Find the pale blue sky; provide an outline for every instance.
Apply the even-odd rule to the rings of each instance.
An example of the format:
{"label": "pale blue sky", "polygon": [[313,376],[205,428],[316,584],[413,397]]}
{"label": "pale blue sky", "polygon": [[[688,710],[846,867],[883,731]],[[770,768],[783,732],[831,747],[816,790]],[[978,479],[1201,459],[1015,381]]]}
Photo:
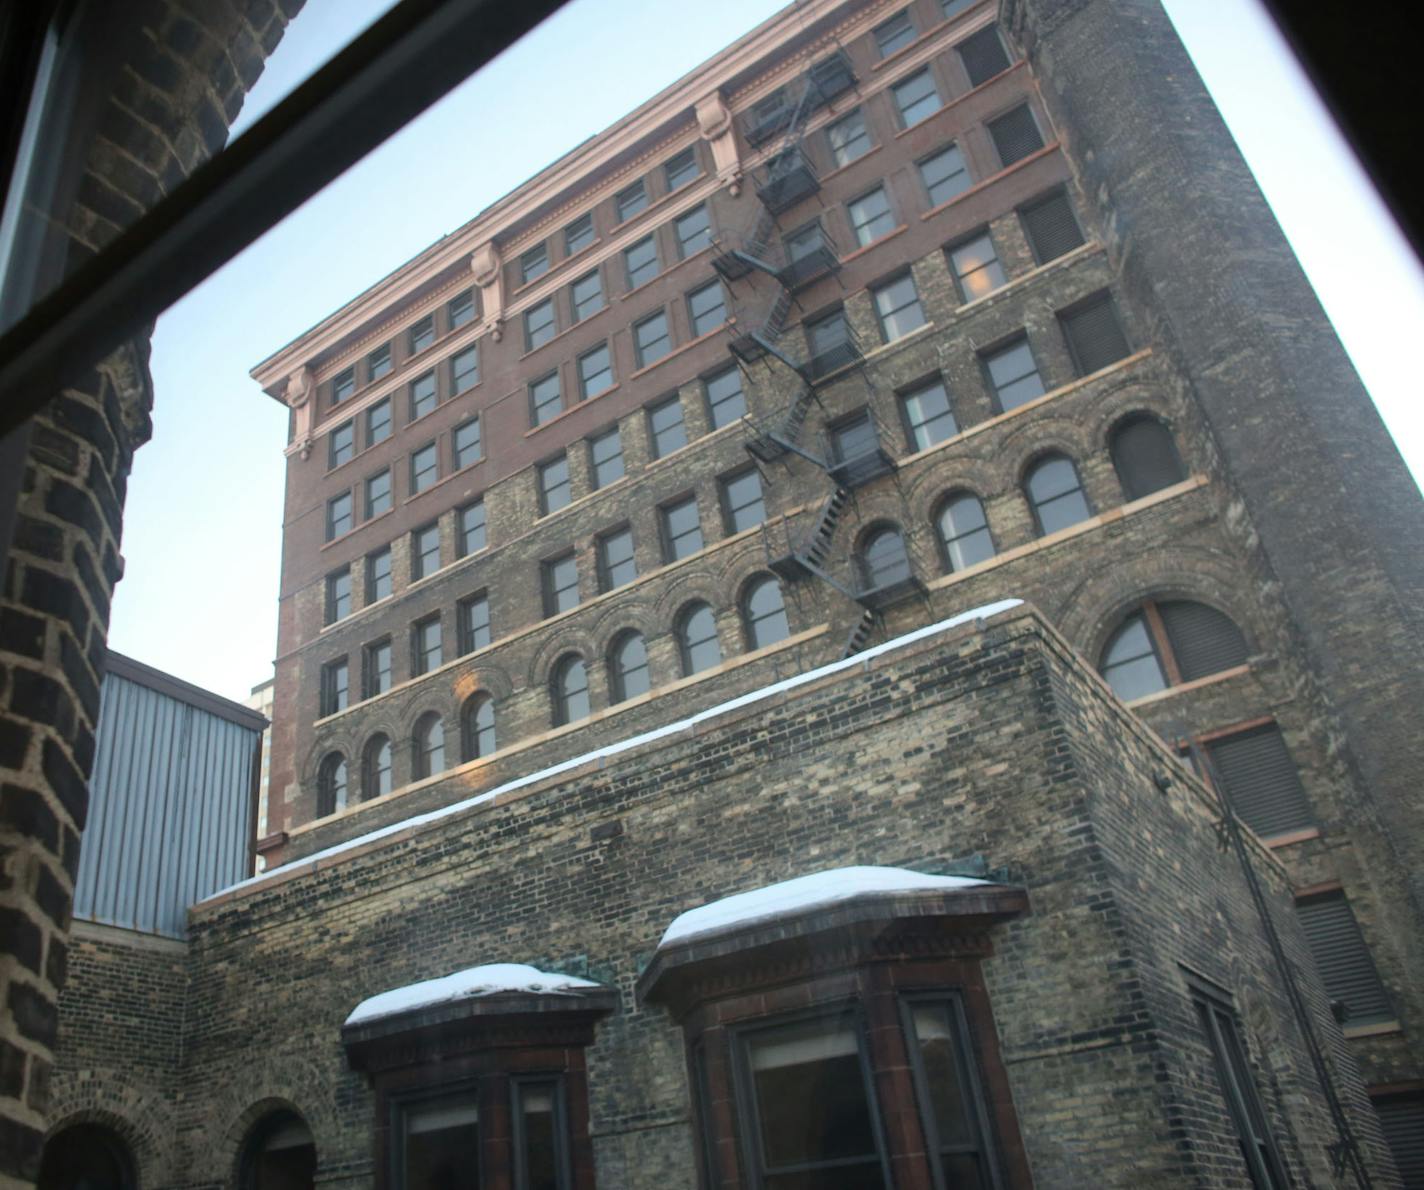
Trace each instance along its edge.
{"label": "pale blue sky", "polygon": [[[269,675],[275,651],[286,413],[247,377],[250,367],[578,143],[608,125],[783,6],[769,0],[720,0],[716,5],[668,5],[665,0],[574,0],[553,18],[350,171],[160,318],[154,340],[154,439],[137,453],[125,520],[126,575],[114,597],[112,647],[228,697],[240,698]],[[1424,275],[1256,0],[1165,0],[1171,15],[1416,477],[1424,475],[1424,437],[1410,348],[1424,315]],[[392,0],[308,0],[248,101],[236,133],[389,6]]]}

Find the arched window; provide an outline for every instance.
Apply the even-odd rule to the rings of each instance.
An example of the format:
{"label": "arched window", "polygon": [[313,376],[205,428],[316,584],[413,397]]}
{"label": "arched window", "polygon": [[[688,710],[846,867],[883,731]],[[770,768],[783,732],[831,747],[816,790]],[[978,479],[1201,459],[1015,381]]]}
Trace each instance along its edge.
{"label": "arched window", "polygon": [[871,590],[890,587],[911,577],[911,566],[901,531],[893,525],[883,525],[873,529],[864,539],[859,557],[862,581],[866,589]]}
{"label": "arched window", "polygon": [[995,549],[981,501],[968,491],[951,494],[943,503],[936,519],[946,567],[951,572],[965,569],[994,556]]}
{"label": "arched window", "polygon": [[627,631],[619,636],[615,641],[609,655],[609,676],[613,702],[619,702],[647,693],[650,688],[650,679],[646,646],[643,636],[635,631]]}
{"label": "arched window", "polygon": [[1120,422],[1111,435],[1110,453],[1127,501],[1135,500],[1182,481],[1186,475],[1170,431],[1160,420],[1148,414],[1134,414]]}
{"label": "arched window", "polygon": [[250,1129],[239,1152],[237,1181],[239,1190],[309,1190],[314,1184],[316,1152],[311,1132],[299,1115],[289,1110],[279,1110],[266,1115]]}
{"label": "arched window", "polygon": [[418,780],[443,772],[445,767],[443,721],[437,712],[429,712],[418,720],[412,740],[413,761],[412,768],[413,779]]}
{"label": "arched window", "polygon": [[780,585],[776,578],[768,575],[756,579],[747,588],[742,601],[743,618],[749,648],[755,650],[786,639],[790,634],[789,623],[786,615]]}
{"label": "arched window", "polygon": [[493,698],[488,694],[480,692],[467,699],[462,709],[461,721],[462,759],[468,761],[492,754],[496,749],[495,719]]}
{"label": "arched window", "polygon": [[137,1182],[133,1158],[122,1138],[110,1129],[94,1123],[79,1123],[63,1129],[49,1138],[44,1147],[37,1184],[38,1190],[136,1190]]}
{"label": "arched window", "polygon": [[1130,613],[1105,645],[1098,668],[1118,696],[1126,702],[1184,682],[1192,681],[1245,663],[1249,652],[1241,632],[1228,616],[1206,605],[1186,600],[1157,601],[1148,599]]}
{"label": "arched window", "polygon": [[378,734],[368,741],[363,754],[363,799],[367,800],[390,793],[392,788],[392,748],[389,738],[383,734]]}
{"label": "arched window", "polygon": [[1025,490],[1037,523],[1040,536],[1051,534],[1088,518],[1092,514],[1074,463],[1065,455],[1054,453],[1041,457],[1029,471],[1025,480]]}
{"label": "arched window", "polygon": [[347,794],[347,766],[345,757],[339,753],[330,753],[321,761],[318,777],[318,793],[317,816],[322,817],[328,816],[345,807]]}
{"label": "arched window", "polygon": [[559,661],[554,670],[551,686],[555,725],[562,725],[587,717],[590,709],[586,669],[583,659],[575,654],[569,654]]}
{"label": "arched window", "polygon": [[722,657],[714,614],[710,606],[698,601],[684,609],[678,617],[676,630],[683,676],[688,676],[720,664]]}

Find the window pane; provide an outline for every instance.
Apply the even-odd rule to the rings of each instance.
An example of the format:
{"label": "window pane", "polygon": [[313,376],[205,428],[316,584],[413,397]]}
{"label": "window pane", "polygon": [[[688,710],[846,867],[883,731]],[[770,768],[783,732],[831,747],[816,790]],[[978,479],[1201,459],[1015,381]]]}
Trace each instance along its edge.
{"label": "window pane", "polygon": [[864,247],[894,229],[894,220],[885,191],[881,186],[849,204],[848,209],[851,224],[858,244]]}
{"label": "window pane", "polygon": [[604,343],[579,358],[578,364],[581,392],[584,398],[593,397],[605,391],[613,385],[614,381],[609,346]]}
{"label": "window pane", "polygon": [[609,431],[590,440],[590,452],[593,486],[598,489],[622,477],[625,473],[621,444],[621,434],[616,426]]}
{"label": "window pane", "polygon": [[962,153],[956,145],[951,145],[919,163],[920,174],[932,206],[938,206],[968,189],[972,182]]}
{"label": "window pane", "polygon": [[565,250],[568,255],[572,255],[593,242],[594,232],[592,215],[586,214],[573,221],[565,230]]}
{"label": "window pane", "polygon": [[863,113],[859,108],[834,123],[827,126],[826,133],[832,159],[836,167],[844,166],[864,155],[872,147],[866,128]]}
{"label": "window pane", "polygon": [[639,633],[633,632],[624,636],[614,650],[614,681],[613,686],[616,699],[620,701],[636,697],[648,692],[651,688],[645,640]]}
{"label": "window pane", "polygon": [[1091,515],[1075,466],[1069,459],[1063,456],[1054,456],[1041,461],[1030,474],[1027,485],[1031,501],[1039,521],[1041,534],[1046,535],[1078,523]]}
{"label": "window pane", "polygon": [[402,1113],[401,1131],[403,1186],[410,1190],[476,1190],[480,1183],[479,1161],[480,1135],[475,1095],[470,1093],[464,1096],[406,1107]]}
{"label": "window pane", "polygon": [[373,602],[392,594],[392,582],[391,551],[388,547],[368,556],[367,561],[367,602]]}
{"label": "window pane", "polygon": [[332,430],[329,437],[329,468],[335,468],[354,456],[354,423],[346,422]]}
{"label": "window pane", "polygon": [[715,280],[688,295],[688,300],[691,328],[694,336],[705,334],[721,326],[725,320],[725,305],[724,292],[720,281]]}
{"label": "window pane", "polygon": [[436,387],[435,376],[432,371],[413,381],[410,388],[410,408],[409,417],[412,421],[434,410],[436,406]]}
{"label": "window pane", "polygon": [[412,535],[412,581],[417,580],[435,572],[440,566],[440,547],[438,526],[434,524],[415,530]]}
{"label": "window pane", "polygon": [[355,368],[349,368],[338,374],[333,380],[331,403],[335,405],[347,399],[355,392]]}
{"label": "window pane", "polygon": [[986,232],[950,250],[949,255],[952,269],[963,300],[968,303],[984,296],[1006,283],[1006,277],[989,236]]}
{"label": "window pane", "polygon": [[883,336],[888,343],[926,324],[927,320],[923,312],[913,278],[908,274],[874,291],[875,304]]}
{"label": "window pane", "polygon": [[409,348],[412,355],[417,353],[434,343],[435,335],[434,316],[430,315],[417,322],[411,329],[409,337]]}
{"label": "window pane", "polygon": [[368,445],[373,445],[389,437],[391,430],[391,409],[389,399],[382,399],[367,410],[366,417],[367,439]]}
{"label": "window pane", "polygon": [[486,515],[482,500],[460,508],[457,513],[457,556],[464,557],[486,548]]}
{"label": "window pane", "polygon": [[762,523],[765,519],[765,512],[760,475],[754,468],[723,481],[723,495],[729,532],[735,533]]}
{"label": "window pane", "polygon": [[708,406],[709,418],[713,429],[718,429],[743,417],[747,411],[739,369],[733,367],[704,382]]}
{"label": "window pane", "polygon": [[574,321],[579,321],[602,309],[604,304],[600,272],[596,270],[573,282],[571,289],[571,305]]}
{"label": "window pane", "polygon": [[459,394],[474,386],[479,381],[478,352],[477,346],[473,345],[451,356],[451,367],[452,393]]}
{"label": "window pane", "polygon": [[689,498],[681,502],[665,507],[662,511],[665,557],[670,562],[678,560],[704,548],[698,507],[695,498]]}
{"label": "window pane", "polygon": [[940,514],[939,529],[951,571],[962,570],[994,556],[994,547],[982,506],[975,496],[964,493],[949,500]]}
{"label": "window pane", "polygon": [[1045,390],[1027,340],[1021,339],[1012,344],[985,356],[984,361],[995,390],[1000,411],[1007,412],[1043,395]]}
{"label": "window pane", "polygon": [[907,9],[888,20],[874,30],[874,37],[880,58],[886,57],[914,41],[916,31]]}
{"label": "window pane", "polygon": [[879,441],[874,425],[868,413],[863,413],[850,420],[841,423],[832,430],[831,437],[833,452],[836,461],[845,462],[873,452],[878,449]]}
{"label": "window pane", "polygon": [[473,320],[475,313],[475,305],[472,291],[467,291],[451,299],[448,305],[448,311],[449,323],[452,330],[464,325]]}
{"label": "window pane", "polygon": [[745,611],[748,635],[751,648],[761,648],[785,639],[790,635],[789,624],[785,611],[779,583],[773,578],[763,578],[754,584],[746,596]]}
{"label": "window pane", "polygon": [[464,654],[489,645],[492,641],[488,601],[483,595],[462,600],[458,606],[460,650]]}
{"label": "window pane", "polygon": [[873,589],[890,586],[908,579],[911,575],[911,566],[901,534],[895,529],[885,529],[875,533],[866,541],[862,557],[862,562],[866,586]]}
{"label": "window pane", "polygon": [[548,421],[562,411],[561,391],[558,372],[555,372],[534,382],[530,388],[532,424],[536,426]]}
{"label": "window pane", "polygon": [[680,397],[673,396],[649,408],[648,414],[653,458],[658,458],[686,445],[687,439]]}
{"label": "window pane", "polygon": [[626,220],[648,207],[648,198],[646,188],[643,181],[639,180],[619,193],[615,200],[615,206],[619,223]]}
{"label": "window pane", "polygon": [[921,388],[902,395],[901,401],[912,450],[922,450],[956,435],[958,430],[945,386],[941,380],[936,380]]}
{"label": "window pane", "polygon": [[838,309],[830,314],[806,325],[809,346],[812,356],[821,356],[843,347],[849,341],[849,329],[843,309]]}
{"label": "window pane", "polygon": [[481,457],[481,435],[479,419],[472,419],[454,428],[452,435],[452,445],[454,468],[459,469],[479,461]]}
{"label": "window pane", "polygon": [[545,244],[539,244],[523,253],[520,258],[521,279],[523,283],[527,283],[544,274],[549,269],[549,262],[547,250]]}
{"label": "window pane", "polygon": [[414,452],[411,457],[411,492],[417,493],[433,485],[438,477],[438,457],[435,443],[431,443]]}
{"label": "window pane", "polygon": [[908,127],[917,123],[939,110],[941,103],[934,80],[928,68],[891,88],[903,126]]}
{"label": "window pane", "polygon": [[1113,635],[1104,650],[1100,672],[1120,699],[1128,701],[1166,689],[1167,681],[1153,646],[1144,616],[1134,612]]}
{"label": "window pane", "polygon": [[556,459],[542,465],[539,469],[539,474],[542,510],[546,515],[567,505],[571,498],[571,488],[567,457],[562,455]]}
{"label": "window pane", "polygon": [[637,577],[632,531],[628,529],[623,529],[600,538],[598,543],[601,587],[605,592],[630,582]]}
{"label": "window pane", "polygon": [[674,226],[679,248],[679,256],[684,258],[708,245],[711,241],[709,213],[705,205],[700,205],[675,220]]}
{"label": "window pane", "polygon": [[464,719],[464,760],[470,760],[491,755],[497,748],[493,701],[488,697],[478,695],[472,706],[467,707]]}
{"label": "window pane", "polygon": [[587,717],[590,711],[585,665],[580,658],[572,657],[561,663],[557,671],[555,688],[556,704],[556,718],[559,723],[568,723]]}
{"label": "window pane", "polygon": [[426,673],[442,664],[442,643],[440,622],[438,618],[432,618],[416,625],[414,631],[414,669],[417,674]]}
{"label": "window pane", "polygon": [[978,1151],[981,1147],[977,1118],[976,1096],[970,1073],[969,1058],[954,1004],[948,1001],[913,1004],[910,1015],[915,1049],[934,1134],[934,1144],[947,1184],[972,1190],[984,1184]]}
{"label": "window pane", "polygon": [[522,1142],[518,1162],[521,1176],[517,1183],[518,1190],[562,1190],[566,1185],[566,1173],[561,1170],[561,1150],[557,1133],[557,1086],[553,1083],[517,1083],[516,1088],[519,1121],[518,1134]]}
{"label": "window pane", "polygon": [[720,664],[722,659],[714,615],[710,607],[705,604],[699,604],[683,615],[679,643],[684,676],[688,676]]}
{"label": "window pane", "polygon": [[532,350],[553,338],[556,332],[556,324],[554,308],[552,300],[546,300],[526,311],[524,316],[526,344],[526,350]]}
{"label": "window pane", "polygon": [[389,510],[392,506],[392,497],[391,476],[388,468],[366,479],[365,485],[366,507],[366,515],[368,519]]}
{"label": "window pane", "polygon": [[392,369],[392,360],[390,344],[388,343],[371,352],[367,358],[368,380],[375,381],[387,375]]}
{"label": "window pane", "polygon": [[667,189],[670,193],[696,178],[700,172],[694,148],[689,148],[672,157],[664,166]]}
{"label": "window pane", "polygon": [[568,555],[545,564],[546,614],[551,615],[568,610],[578,605],[579,598],[577,568],[574,555]]}
{"label": "window pane", "polygon": [[650,236],[624,250],[624,255],[629,291],[652,279],[657,273],[659,268],[654,237]]}
{"label": "window pane", "polygon": [[392,651],[390,641],[386,640],[367,647],[364,660],[364,691],[366,697],[373,697],[390,689],[392,678]]}
{"label": "window pane", "polygon": [[353,524],[352,499],[348,491],[330,499],[327,508],[327,525],[326,537],[329,542],[349,531]]}
{"label": "window pane", "polygon": [[668,354],[671,345],[666,312],[659,312],[635,325],[634,330],[635,346],[639,367],[645,367]]}

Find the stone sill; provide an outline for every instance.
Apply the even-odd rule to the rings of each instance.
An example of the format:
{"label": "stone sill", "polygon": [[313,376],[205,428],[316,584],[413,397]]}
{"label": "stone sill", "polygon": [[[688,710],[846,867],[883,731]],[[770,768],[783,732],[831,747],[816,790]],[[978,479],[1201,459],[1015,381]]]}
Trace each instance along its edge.
{"label": "stone sill", "polygon": [[1341,1027],[1345,1039],[1353,1040],[1404,1033],[1402,1026],[1396,1019],[1377,1023],[1356,1025],[1352,1026],[1347,1024]]}

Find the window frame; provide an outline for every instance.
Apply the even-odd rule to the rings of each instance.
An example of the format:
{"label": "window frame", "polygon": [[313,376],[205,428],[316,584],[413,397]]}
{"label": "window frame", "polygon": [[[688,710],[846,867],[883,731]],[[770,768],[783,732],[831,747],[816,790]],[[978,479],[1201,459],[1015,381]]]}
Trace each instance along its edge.
{"label": "window frame", "polygon": [[[432,440],[411,451],[408,477],[409,481],[409,494],[413,497],[435,486],[440,480],[440,463],[438,447],[438,440]],[[429,467],[422,465],[428,459]]]}
{"label": "window frame", "polygon": [[918,38],[919,34],[911,7],[906,7],[875,26],[871,31],[871,37],[879,60],[884,61],[911,44]]}
{"label": "window frame", "polygon": [[[897,342],[930,324],[912,272],[906,270],[869,288],[882,342],[886,344]],[[912,299],[887,311],[882,306],[882,295],[889,295],[893,288],[904,283],[908,283]],[[896,320],[912,309],[918,313],[919,323],[891,336],[891,329],[898,326]]]}
{"label": "window frame", "polygon": [[[655,234],[650,234],[622,249],[622,255],[627,292],[631,292],[652,281],[662,272],[657,243]],[[646,247],[651,249],[651,256],[648,262],[640,263],[635,270],[632,261],[632,254]],[[651,266],[652,272],[645,272]]]}
{"label": "window frame", "polygon": [[[726,325],[728,308],[726,290],[719,276],[711,279],[685,294],[690,329],[693,339],[712,333]],[[712,311],[708,310],[699,315],[694,304],[695,300],[713,289],[717,291],[720,300],[715,308],[718,313],[718,321],[711,326],[703,327],[699,324],[706,319]]]}
{"label": "window frame", "polygon": [[[825,126],[826,149],[834,169],[843,169],[867,154],[875,147],[862,107],[858,106]],[[859,122],[858,133],[838,142],[835,133],[855,120]],[[848,154],[847,149],[858,144],[864,144],[859,150]]]}
{"label": "window frame", "polygon": [[[968,570],[997,556],[998,549],[983,500],[978,493],[964,487],[959,487],[950,490],[936,503],[934,517],[934,528],[941,561],[945,573],[956,573]],[[943,520],[950,507],[964,498],[974,499],[984,524],[964,533],[959,533],[947,540],[943,532]],[[986,535],[989,545],[989,554],[984,558],[961,567],[955,565],[952,550],[954,544],[980,532]]]}
{"label": "window frame", "polygon": [[[686,421],[680,393],[675,392],[671,395],[650,403],[644,407],[650,458],[654,460],[665,457],[686,446],[690,440],[687,433]],[[661,411],[675,406],[677,410],[676,430],[681,434],[682,442],[665,450],[659,440],[660,434],[668,432],[673,426],[660,431],[655,420]]]}
{"label": "window frame", "polygon": [[[854,198],[847,201],[845,207],[853,238],[859,248],[865,248],[885,238],[898,227],[893,205],[883,180]],[[854,207],[878,193],[884,202],[884,210],[873,215],[862,222],[857,221]],[[889,219],[889,225],[885,230],[867,238],[863,233],[882,218]]]}
{"label": "window frame", "polygon": [[[458,600],[456,606],[457,656],[464,656],[492,645],[494,638],[487,590],[482,589]],[[483,607],[483,623],[474,615],[475,609]],[[481,634],[487,638],[480,644]]]}
{"label": "window frame", "polygon": [[[639,371],[651,366],[671,354],[673,350],[673,338],[671,321],[665,308],[660,308],[633,323],[631,329],[636,364]],[[642,329],[660,320],[662,324],[662,334],[660,338],[653,340],[651,345],[643,343],[640,336]],[[664,345],[664,350],[659,354],[649,358],[648,354],[649,346]]]}
{"label": "window frame", "polygon": [[521,252],[517,260],[521,286],[530,284],[550,270],[551,264],[547,241],[542,241]]}
{"label": "window frame", "polygon": [[[526,308],[522,314],[525,354],[531,353],[554,339],[559,334],[556,306],[551,296]],[[535,315],[540,316],[539,321],[535,322]],[[547,322],[542,316],[547,313]]]}
{"label": "window frame", "polygon": [[[936,209],[950,202],[973,187],[974,181],[968,158],[958,141],[950,141],[934,151],[915,161],[916,171],[931,209]],[[959,158],[960,169],[949,173],[932,184],[926,176],[925,170],[927,165],[951,153]],[[935,189],[961,176],[965,183],[957,187],[953,192],[942,198],[936,198]]]}
{"label": "window frame", "polygon": [[[368,642],[362,647],[362,694],[363,700],[376,697],[389,691],[394,684],[393,653],[392,638],[388,635],[377,640]],[[384,669],[380,664],[381,654],[384,653]],[[384,684],[380,683],[383,674],[385,679]]]}
{"label": "window frame", "polygon": [[343,656],[322,665],[320,676],[319,701],[320,718],[325,718],[345,710],[351,705],[349,657]]}
{"label": "window frame", "polygon": [[[702,376],[701,381],[708,424],[713,432],[743,419],[749,411],[746,395],[746,391],[738,364],[732,363],[714,373]],[[714,398],[711,386],[732,375],[736,377],[737,393]],[[720,411],[732,400],[741,400],[741,411],[720,421]]]}
{"label": "window frame", "polygon": [[365,365],[368,385],[375,382],[390,374],[394,368],[391,343],[387,342],[370,351],[365,358]]}
{"label": "window frame", "polygon": [[[535,428],[548,423],[565,411],[560,372],[557,368],[528,382],[528,392],[530,427]],[[540,401],[538,396],[539,388],[549,382],[553,383],[553,399]]]}
{"label": "window frame", "polygon": [[[543,598],[545,620],[572,610],[582,603],[576,552],[571,549],[556,556],[541,561],[541,590]],[[571,567],[572,583],[556,587],[560,567],[567,565]],[[573,591],[573,600],[565,607],[558,606],[564,592]]]}
{"label": "window frame", "polygon": [[[595,549],[598,589],[601,594],[613,591],[632,583],[639,577],[636,559],[636,545],[631,523],[626,522],[598,534],[595,540]],[[627,557],[611,561],[608,552],[611,542],[627,537]],[[614,569],[630,566],[633,572],[626,578],[615,582]]]}
{"label": "window frame", "polygon": [[[363,414],[365,435],[368,448],[388,439],[393,435],[393,414],[391,400],[388,395],[367,407]],[[377,427],[384,427],[384,432],[377,435]],[[375,414],[384,414],[383,419],[378,421]]]}
{"label": "window frame", "polygon": [[[1031,340],[1026,329],[996,343],[980,349],[977,354],[982,376],[996,415],[1006,414],[1040,399],[1050,391]],[[1026,350],[1033,367],[1032,372],[1026,372],[1009,381],[1003,388],[1010,388],[1033,375],[1037,377],[1041,392],[1007,407],[1003,403],[1002,392],[993,375],[991,364],[994,359],[1004,356],[1020,346]]]}
{"label": "window frame", "polygon": [[414,356],[427,349],[436,342],[436,329],[434,312],[417,320],[407,331],[407,348],[408,356]]}
{"label": "window frame", "polygon": [[[764,524],[768,517],[766,497],[760,473],[754,464],[750,464],[723,474],[717,478],[724,532],[728,537]],[[732,485],[753,476],[757,484],[757,502],[763,510],[760,519],[738,528],[737,521],[738,513],[752,506],[751,501],[738,505],[732,505]]]}
{"label": "window frame", "polygon": [[[678,152],[663,163],[664,192],[670,194],[691,183],[701,176],[701,166],[695,143]],[[686,173],[690,167],[691,173]]]}
{"label": "window frame", "polygon": [[[896,392],[896,402],[909,453],[918,453],[950,440],[963,432],[955,413],[953,398],[942,374],[938,373]],[[917,423],[912,419],[909,402],[934,389],[938,389],[943,395],[945,408],[943,413],[936,414]],[[946,418],[953,429],[949,434],[921,443],[918,431]]]}
{"label": "window frame", "polygon": [[[708,247],[712,239],[712,225],[708,205],[703,202],[685,212],[673,220],[673,233],[677,246],[679,260],[685,260]],[[683,225],[695,216],[702,216],[703,224],[690,235],[684,234]],[[704,241],[692,247],[693,243],[700,235]]]}
{"label": "window frame", "polygon": [[[329,543],[351,532],[355,527],[355,505],[352,490],[348,488],[329,497],[326,503],[325,532],[325,541]],[[344,501],[344,511],[337,511]]]}
{"label": "window frame", "polygon": [[[975,231],[960,237],[945,247],[944,251],[947,265],[961,303],[965,305],[985,299],[1008,284],[1010,279],[998,252],[991,230],[987,225]],[[987,259],[977,263],[966,271],[962,271],[956,256],[982,242],[988,244],[989,254]],[[991,280],[990,286],[981,293],[972,292],[966,279],[980,273],[988,275]]]}
{"label": "window frame", "polygon": [[[418,678],[439,669],[444,663],[442,616],[437,612],[414,621],[411,626],[411,677]],[[433,640],[428,640],[425,634],[433,629]]]}
{"label": "window frame", "polygon": [[639,178],[614,194],[613,205],[616,223],[621,224],[627,222],[649,208],[650,202],[645,179]]}
{"label": "window frame", "polygon": [[[356,435],[354,419],[349,419],[331,428],[328,435],[328,471],[334,470],[354,458],[356,451],[355,441]],[[343,444],[338,445],[338,438],[344,432],[346,436]]]}
{"label": "window frame", "polygon": [[[621,426],[616,422],[599,432],[588,437],[587,442],[589,454],[589,476],[592,489],[599,490],[621,479],[627,474],[621,434]],[[617,448],[613,454],[602,460],[599,459],[599,446],[611,439],[615,440]],[[604,480],[599,470],[613,460],[617,459],[618,473]]]}
{"label": "window frame", "polygon": [[[480,382],[479,355],[478,343],[472,343],[449,356],[450,391],[452,396],[457,396],[474,389]],[[472,378],[462,386],[462,375],[460,364],[467,359],[473,359],[473,366],[464,370],[464,375]]]}
{"label": "window frame", "polygon": [[[438,521],[432,521],[416,527],[410,531],[410,571],[412,584],[423,580],[438,572],[442,567],[440,532]],[[427,570],[425,560],[433,552],[425,547],[426,535],[431,535],[434,545],[434,566]]]}
{"label": "window frame", "polygon": [[453,331],[475,320],[477,314],[474,290],[466,290],[449,300],[446,304],[446,319],[449,330]]}
{"label": "window frame", "polygon": [[[435,371],[430,370],[410,381],[407,387],[408,399],[408,425],[436,411],[439,405],[438,384]],[[425,386],[428,381],[428,391],[424,389],[418,392],[418,386]]]}
{"label": "window frame", "polygon": [[[576,365],[581,400],[589,400],[613,389],[617,384],[612,347],[610,342],[606,340],[591,347],[578,355]],[[605,366],[590,376],[585,371],[586,363],[602,352]],[[599,388],[590,388],[590,382],[606,376],[606,382]]]}
{"label": "window frame", "polygon": [[[369,606],[391,596],[394,590],[392,548],[387,545],[365,555],[365,585],[366,605]],[[382,557],[386,560],[384,580],[388,588],[384,595],[378,593],[380,580],[373,564],[374,560]]]}
{"label": "window frame", "polygon": [[[545,517],[559,511],[572,503],[572,478],[566,451],[558,454],[536,464],[537,485],[539,498],[540,516]],[[563,468],[563,478],[561,482],[550,484],[546,478],[561,464]],[[550,497],[556,493],[562,493],[562,501],[556,504],[551,502]]]}
{"label": "window frame", "polygon": [[[456,559],[471,556],[488,548],[488,524],[483,495],[456,508]],[[473,516],[477,508],[479,512],[479,526],[466,526],[465,521],[468,516]],[[481,543],[473,548],[469,548],[469,539],[477,529]]]}
{"label": "window frame", "polygon": [[[922,68],[891,84],[888,88],[899,126],[903,131],[918,126],[945,108],[945,101],[940,92],[941,88],[930,64],[926,63]],[[911,120],[907,117],[907,106],[902,102],[901,90],[922,78],[928,81],[930,90],[927,95],[920,97],[908,105],[908,109],[915,109],[933,96],[935,103],[934,109]]]}
{"label": "window frame", "polygon": [[[452,471],[459,471],[483,461],[482,429],[479,416],[475,416],[455,425],[451,430],[450,436]],[[473,429],[474,440],[472,444],[467,442],[463,451],[460,442],[460,433]],[[474,457],[465,457],[472,449]]]}
{"label": "window frame", "polygon": [[[706,547],[705,537],[702,531],[700,516],[700,505],[695,492],[690,492],[658,505],[658,514],[661,554],[664,564],[671,564],[693,555]],[[680,534],[672,533],[671,515],[686,510],[691,506],[694,527]],[[677,543],[691,536],[695,530],[697,541],[696,548],[680,554],[676,547]]]}
{"label": "window frame", "polygon": [[[391,468],[387,466],[365,477],[363,484],[363,503],[364,519],[368,521],[389,511],[394,507],[394,495],[393,480]],[[383,477],[385,481],[384,497],[378,492],[373,493],[373,485]],[[385,505],[377,509],[376,505],[383,497]]]}
{"label": "window frame", "polygon": [[[1043,452],[1036,456],[1024,470],[1021,489],[1030,508],[1038,538],[1067,530],[1092,518],[1095,514],[1094,506],[1084,483],[1082,473],[1075,459],[1064,451],[1054,449]],[[1069,464],[1075,477],[1076,487],[1049,497],[1041,503],[1033,494],[1031,488],[1033,478],[1045,465],[1056,460],[1064,460]],[[1041,507],[1067,498],[1073,490],[1081,495],[1084,511],[1084,516],[1052,529],[1045,528]]]}
{"label": "window frame", "polygon": [[[586,212],[565,225],[563,232],[563,239],[565,258],[572,257],[593,243],[597,237],[592,212]],[[586,238],[584,236],[586,224]]]}
{"label": "window frame", "polygon": [[[602,279],[601,268],[596,267],[571,281],[568,288],[570,309],[572,321],[575,325],[602,311],[607,305]],[[591,280],[596,283],[596,294],[581,301],[578,296],[578,287]],[[597,304],[590,305],[590,301]]]}

